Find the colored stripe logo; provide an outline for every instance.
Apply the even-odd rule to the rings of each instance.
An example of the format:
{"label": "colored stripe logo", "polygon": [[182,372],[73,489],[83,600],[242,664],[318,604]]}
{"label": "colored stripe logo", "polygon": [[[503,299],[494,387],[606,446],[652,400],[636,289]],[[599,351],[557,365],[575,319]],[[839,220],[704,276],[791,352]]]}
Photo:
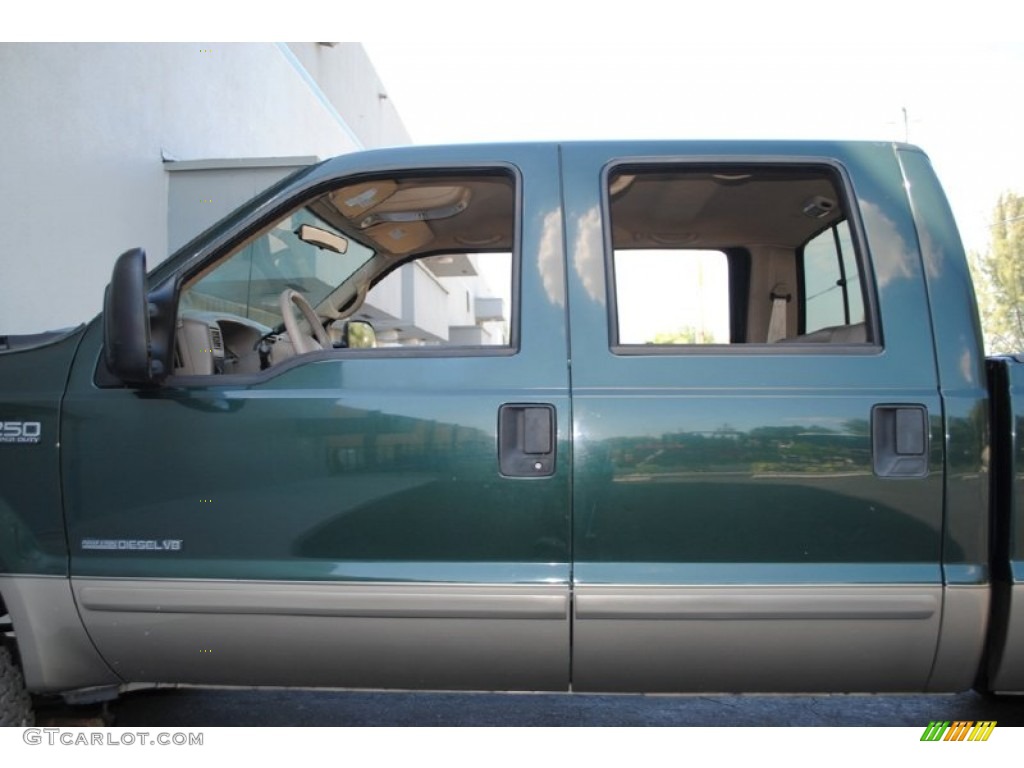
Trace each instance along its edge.
{"label": "colored stripe logo", "polygon": [[920,741],[987,741],[998,721],[931,721],[925,729]]}

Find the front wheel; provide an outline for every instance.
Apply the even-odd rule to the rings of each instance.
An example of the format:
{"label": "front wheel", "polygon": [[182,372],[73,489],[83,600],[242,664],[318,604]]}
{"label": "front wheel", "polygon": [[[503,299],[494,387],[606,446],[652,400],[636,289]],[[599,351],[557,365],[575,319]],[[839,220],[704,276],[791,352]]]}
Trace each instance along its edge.
{"label": "front wheel", "polygon": [[0,726],[26,727],[34,724],[34,717],[31,698],[25,686],[23,675],[10,648],[0,645]]}

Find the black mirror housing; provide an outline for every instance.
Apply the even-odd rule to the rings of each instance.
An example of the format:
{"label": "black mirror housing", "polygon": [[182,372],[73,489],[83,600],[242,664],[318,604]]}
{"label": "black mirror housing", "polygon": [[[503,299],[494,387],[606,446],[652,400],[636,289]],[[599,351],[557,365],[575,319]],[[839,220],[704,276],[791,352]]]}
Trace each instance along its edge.
{"label": "black mirror housing", "polygon": [[150,311],[147,298],[146,277],[146,257],[144,249],[136,248],[125,252],[115,262],[110,283],[105,291],[103,319],[104,356],[107,367],[124,383],[139,386],[156,384],[164,375],[163,365],[153,358],[150,341]]}

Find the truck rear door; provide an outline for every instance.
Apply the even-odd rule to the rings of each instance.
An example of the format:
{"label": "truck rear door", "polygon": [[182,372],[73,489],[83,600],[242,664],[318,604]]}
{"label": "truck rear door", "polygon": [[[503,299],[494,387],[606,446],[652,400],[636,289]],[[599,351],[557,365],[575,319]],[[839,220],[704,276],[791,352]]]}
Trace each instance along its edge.
{"label": "truck rear door", "polygon": [[719,146],[677,144],[568,146],[564,154],[575,462],[573,469],[573,687],[578,690],[657,691],[874,691],[923,689],[936,654],[941,609],[943,474],[942,415],[921,262],[894,155],[829,144],[802,145],[780,158],[777,145],[724,143]]}

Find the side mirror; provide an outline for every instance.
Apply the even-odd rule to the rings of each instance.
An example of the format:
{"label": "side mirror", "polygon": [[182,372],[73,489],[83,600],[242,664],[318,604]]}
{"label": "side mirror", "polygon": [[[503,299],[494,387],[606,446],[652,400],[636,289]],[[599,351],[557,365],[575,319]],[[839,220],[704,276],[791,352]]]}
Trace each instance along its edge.
{"label": "side mirror", "polygon": [[346,322],[343,329],[342,340],[342,347],[351,349],[372,348],[377,346],[375,331],[369,322],[358,320],[352,320]]}
{"label": "side mirror", "polygon": [[111,281],[105,292],[103,325],[105,362],[110,371],[127,385],[149,385],[157,383],[163,376],[163,365],[153,358],[150,341],[150,317],[146,286],[146,258],[144,249],[135,248],[124,253],[118,258],[113,269]]}

